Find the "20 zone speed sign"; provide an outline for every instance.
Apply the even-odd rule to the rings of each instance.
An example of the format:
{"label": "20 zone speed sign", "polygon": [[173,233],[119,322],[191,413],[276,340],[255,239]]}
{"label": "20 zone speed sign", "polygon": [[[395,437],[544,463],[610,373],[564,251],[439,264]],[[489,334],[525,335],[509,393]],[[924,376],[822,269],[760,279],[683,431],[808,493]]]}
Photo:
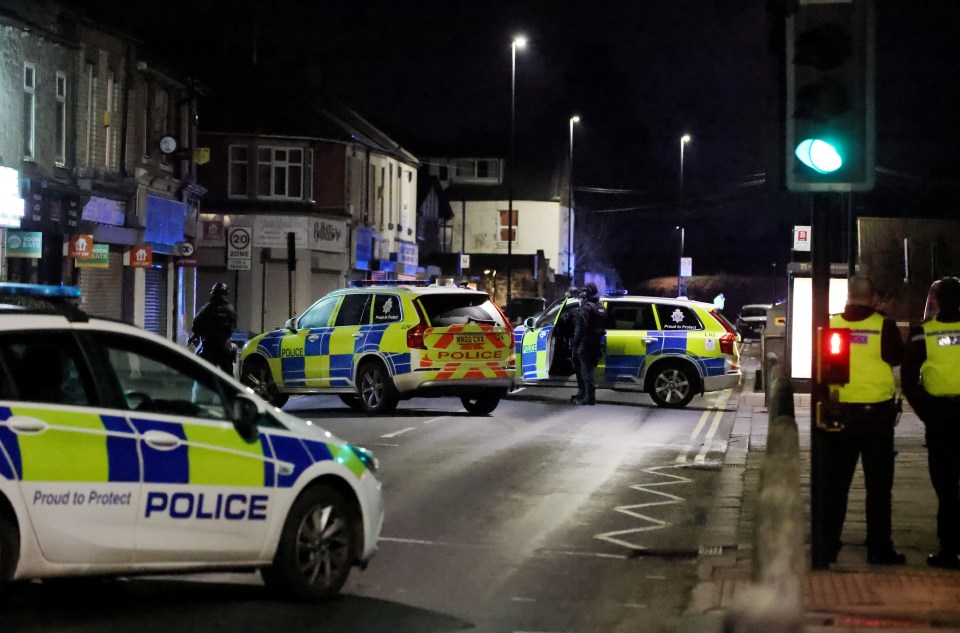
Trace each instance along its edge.
{"label": "20 zone speed sign", "polygon": [[251,230],[247,227],[231,227],[228,231],[227,241],[228,247],[227,259],[251,259],[252,255],[252,239]]}

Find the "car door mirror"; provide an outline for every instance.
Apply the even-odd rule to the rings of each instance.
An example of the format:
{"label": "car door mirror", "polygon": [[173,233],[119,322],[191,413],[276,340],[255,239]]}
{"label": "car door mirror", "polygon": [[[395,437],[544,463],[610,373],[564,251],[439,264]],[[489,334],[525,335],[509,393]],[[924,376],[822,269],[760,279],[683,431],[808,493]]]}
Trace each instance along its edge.
{"label": "car door mirror", "polygon": [[523,323],[526,328],[535,328],[536,322],[536,318],[531,316],[526,318]]}
{"label": "car door mirror", "polygon": [[297,329],[296,324],[297,319],[295,317],[289,319],[285,322],[284,327],[293,333],[297,333]]}
{"label": "car door mirror", "polygon": [[245,394],[238,394],[233,402],[231,412],[231,418],[234,426],[238,433],[246,442],[251,443],[259,439],[259,433],[258,422],[262,413],[260,405],[252,398]]}

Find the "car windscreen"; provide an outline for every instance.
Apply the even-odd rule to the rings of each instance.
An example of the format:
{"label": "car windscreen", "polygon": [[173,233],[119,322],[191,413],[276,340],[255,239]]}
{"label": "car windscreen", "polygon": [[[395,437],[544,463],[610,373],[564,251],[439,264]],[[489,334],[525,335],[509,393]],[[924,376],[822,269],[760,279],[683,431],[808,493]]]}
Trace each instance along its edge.
{"label": "car windscreen", "polygon": [[489,301],[489,297],[484,294],[462,293],[450,294],[433,294],[421,296],[419,302],[429,322],[432,327],[443,327],[458,324],[476,323],[499,326],[506,326],[500,311]]}

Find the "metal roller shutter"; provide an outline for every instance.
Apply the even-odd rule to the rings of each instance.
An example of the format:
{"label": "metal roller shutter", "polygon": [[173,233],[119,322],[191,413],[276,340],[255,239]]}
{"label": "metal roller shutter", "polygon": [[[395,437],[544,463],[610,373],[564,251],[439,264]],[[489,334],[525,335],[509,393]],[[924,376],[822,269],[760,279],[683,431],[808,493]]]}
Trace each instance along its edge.
{"label": "metal roller shutter", "polygon": [[315,301],[327,294],[339,288],[340,276],[339,272],[321,271],[313,271],[311,275],[311,302]]}
{"label": "metal roller shutter", "polygon": [[279,328],[290,318],[289,309],[288,274],[287,263],[267,262],[266,267],[266,276],[263,332]]}
{"label": "metal roller shutter", "polygon": [[167,268],[146,268],[145,273],[146,278],[145,289],[145,329],[163,336],[167,336],[167,313],[168,309],[167,284]]}
{"label": "metal roller shutter", "polygon": [[86,268],[80,270],[79,285],[81,292],[81,306],[86,313],[92,316],[109,318],[118,320],[122,318],[122,299],[123,265],[121,253],[109,252],[109,268],[103,269]]}

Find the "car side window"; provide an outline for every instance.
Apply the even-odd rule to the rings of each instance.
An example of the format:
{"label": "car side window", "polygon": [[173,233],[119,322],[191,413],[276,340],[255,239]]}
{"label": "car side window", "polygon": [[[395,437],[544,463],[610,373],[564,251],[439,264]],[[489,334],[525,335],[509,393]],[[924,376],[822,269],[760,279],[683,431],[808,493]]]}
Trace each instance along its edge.
{"label": "car side window", "polygon": [[330,318],[337,304],[339,297],[329,297],[320,301],[309,309],[299,318],[298,329],[307,329],[325,327],[329,324]]}
{"label": "car side window", "polygon": [[373,321],[375,324],[380,323],[389,323],[401,321],[402,319],[401,301],[399,296],[393,295],[379,294],[374,296],[373,311]]}
{"label": "car side window", "polygon": [[344,296],[337,314],[335,325],[340,326],[364,325],[369,323],[369,311],[372,295],[368,294],[351,294]]}
{"label": "car side window", "polygon": [[4,386],[0,391],[0,397],[32,402],[71,405],[90,405],[96,402],[96,391],[85,371],[80,370],[84,365],[83,357],[71,333],[45,332],[21,332],[0,336],[0,374],[9,374],[10,381],[4,376]]}
{"label": "car side window", "polygon": [[104,354],[123,394],[124,404],[128,410],[222,420],[229,420],[223,397],[222,386],[217,376],[190,358],[150,341],[120,334],[97,333],[93,338],[93,342]]}
{"label": "car side window", "polygon": [[[548,325],[552,325],[556,322],[557,315],[563,305],[563,300],[558,300],[546,311],[539,316],[534,327],[542,327]],[[573,309],[576,309],[576,303],[569,303],[568,308],[573,305]]]}
{"label": "car side window", "polygon": [[608,322],[607,329],[614,330],[656,330],[657,328],[652,305],[643,303],[612,303],[607,306]]}
{"label": "car side window", "polygon": [[693,309],[684,306],[657,304],[656,308],[660,323],[661,329],[666,331],[687,330],[702,330],[703,326]]}

